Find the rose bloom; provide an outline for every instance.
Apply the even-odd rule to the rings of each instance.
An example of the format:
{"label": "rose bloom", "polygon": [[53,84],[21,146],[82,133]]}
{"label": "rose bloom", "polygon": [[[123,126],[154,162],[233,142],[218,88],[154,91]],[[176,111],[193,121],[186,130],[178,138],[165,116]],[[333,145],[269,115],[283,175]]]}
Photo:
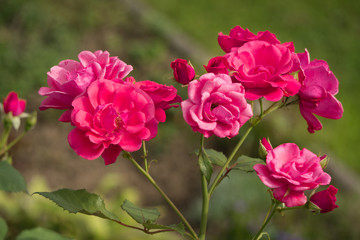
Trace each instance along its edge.
{"label": "rose bloom", "polygon": [[74,100],[72,104],[74,108],[71,115],[72,124],[76,127],[69,133],[68,140],[70,145],[79,156],[91,160],[102,156],[106,164],[114,163],[122,150],[133,152],[140,149],[143,140],[146,141],[156,136],[157,132],[158,121],[155,118],[155,108],[153,100],[148,95],[133,84],[118,83],[108,80],[97,80],[90,84],[85,95],[79,97]]}
{"label": "rose bloom", "polygon": [[177,94],[177,90],[175,87],[171,86],[162,85],[152,81],[147,81],[149,80],[136,82],[133,77],[129,77],[126,82],[132,82],[139,88],[149,95],[153,101],[155,106],[155,118],[160,122],[165,122],[166,118],[165,111],[172,107],[177,108],[179,105],[175,103],[181,102],[182,98]]}
{"label": "rose bloom", "polygon": [[17,93],[12,91],[5,97],[5,98],[3,102],[3,108],[5,113],[7,114],[10,112],[11,112],[13,116],[17,116],[23,113],[25,109],[26,105],[26,100],[20,99],[19,100]]}
{"label": "rose bloom", "polygon": [[338,191],[338,189],[331,185],[327,188],[327,189],[316,193],[310,197],[310,201],[321,209],[320,212],[323,213],[329,212],[333,210],[339,206],[335,204],[336,200],[336,195]]}
{"label": "rose bloom", "polygon": [[316,155],[305,148],[300,150],[296,144],[292,143],[285,143],[273,149],[268,149],[268,153],[266,157],[266,165],[257,164],[253,167],[262,182],[272,190],[274,198],[282,202],[284,202],[287,207],[302,206],[307,202],[307,198],[304,193],[304,191],[316,188],[320,185],[326,185],[330,183],[331,178],[328,174],[324,172],[320,164],[321,158]]}
{"label": "rose bloom", "polygon": [[170,65],[173,70],[173,73],[175,80],[181,84],[186,85],[195,78],[195,71],[193,67],[189,64],[188,65],[188,61],[184,59],[175,59]]}
{"label": "rose bloom", "polygon": [[283,44],[271,44],[265,41],[254,40],[246,43],[240,47],[235,47],[227,54],[225,56],[228,60],[230,67],[230,71],[235,71],[233,74],[233,80],[242,83],[246,91],[246,99],[251,100],[256,100],[262,97],[270,101],[278,101],[284,96],[292,96],[298,93],[300,88],[300,84],[290,73],[295,70],[296,55],[293,52],[293,45],[289,43]]}
{"label": "rose bloom", "polygon": [[238,26],[237,26],[230,30],[230,31],[229,35],[224,35],[221,31],[218,35],[218,42],[221,48],[227,53],[229,53],[233,47],[240,47],[247,42],[252,41],[259,40],[267,42],[271,44],[280,44],[280,42],[273,33],[269,32],[270,31],[258,32],[257,35],[256,35],[247,29],[243,29],[242,27]]}
{"label": "rose bloom", "polygon": [[300,100],[299,104],[301,113],[308,125],[308,131],[311,133],[322,129],[322,124],[314,115],[314,114],[331,119],[340,119],[342,116],[344,111],[341,103],[334,97],[338,92],[339,83],[334,74],[330,70],[327,62],[320,60],[316,60],[310,61],[310,57],[308,52],[306,49],[304,53],[299,53],[298,55],[300,62],[301,70],[299,73],[299,79],[301,83],[301,87],[298,95]]}
{"label": "rose bloom", "polygon": [[228,75],[222,74],[216,75],[212,73],[208,73],[201,76],[199,80],[195,80],[189,83],[188,92],[189,99],[182,102],[181,105],[185,121],[191,126],[194,131],[202,133],[205,137],[209,137],[214,134],[221,138],[226,137],[230,138],[237,135],[241,126],[253,116],[251,107],[246,101],[244,87],[239,83],[232,83],[231,79]]}
{"label": "rose bloom", "polygon": [[116,57],[110,57],[108,52],[98,51],[93,53],[89,51],[82,51],[78,56],[80,62],[68,59],[60,62],[58,66],[53,66],[47,74],[48,87],[41,87],[38,93],[43,96],[47,96],[47,98],[41,103],[40,110],[45,110],[49,108],[61,109],[68,110],[63,113],[59,120],[66,122],[70,121],[70,117],[72,109],[72,101],[78,96],[85,92],[90,83],[98,79],[106,79],[118,81],[125,77],[132,69],[132,66],[128,65]]}

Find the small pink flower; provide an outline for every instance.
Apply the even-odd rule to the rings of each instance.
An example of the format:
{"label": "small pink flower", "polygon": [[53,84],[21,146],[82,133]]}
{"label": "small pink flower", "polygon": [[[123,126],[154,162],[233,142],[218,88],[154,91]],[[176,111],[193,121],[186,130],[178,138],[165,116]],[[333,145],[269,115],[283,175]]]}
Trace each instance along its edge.
{"label": "small pink flower", "polygon": [[304,205],[307,201],[304,191],[316,188],[320,185],[326,185],[330,183],[331,177],[322,170],[320,163],[321,158],[317,156],[313,153],[306,149],[300,150],[296,144],[290,143],[285,143],[271,150],[269,150],[266,159],[266,165],[257,164],[253,167],[262,182],[272,190],[274,198],[282,202],[284,202],[287,207],[300,206]]}
{"label": "small pink flower", "polygon": [[320,212],[323,213],[329,212],[333,210],[339,206],[335,204],[336,200],[336,195],[338,191],[338,189],[331,185],[327,188],[328,189],[318,192],[311,196],[310,201],[321,209]]}
{"label": "small pink flower", "polygon": [[250,105],[246,102],[244,89],[240,83],[232,83],[231,79],[228,75],[222,74],[216,75],[212,73],[208,73],[201,76],[199,80],[195,80],[189,83],[188,92],[189,99],[182,102],[181,105],[185,121],[191,126],[194,131],[202,133],[205,137],[209,137],[214,134],[220,137],[226,137],[230,138],[237,135],[241,126],[252,117],[253,113]]}
{"label": "small pink flower", "polygon": [[308,131],[311,133],[322,129],[322,124],[314,115],[314,114],[331,119],[340,119],[342,116],[344,111],[341,103],[334,97],[338,92],[338,88],[339,84],[337,79],[325,61],[321,60],[314,60],[310,62],[310,57],[308,52],[306,49],[304,53],[299,53],[298,56],[300,61],[301,69],[299,73],[299,78],[301,85],[299,93],[300,102],[299,104],[301,113],[308,125]]}
{"label": "small pink flower", "polygon": [[230,30],[230,34],[228,35],[224,35],[224,34],[220,32],[218,36],[218,42],[221,48],[227,53],[229,53],[233,47],[240,47],[247,42],[252,41],[259,40],[267,42],[271,44],[280,44],[280,42],[276,37],[276,35],[268,31],[260,32],[256,35],[247,29],[244,29],[239,26],[237,26]]}
{"label": "small pink flower", "polygon": [[223,56],[219,56],[211,59],[209,61],[207,66],[204,65],[204,67],[208,73],[212,73],[216,74],[220,73],[224,74],[228,74],[228,70],[229,66],[227,59]]}
{"label": "small pink flower", "polygon": [[188,65],[188,61],[183,59],[177,59],[172,62],[171,63],[171,67],[173,70],[173,74],[176,81],[184,85],[186,85],[195,78],[195,71],[193,67],[189,64]]}
{"label": "small pink flower", "polygon": [[4,112],[7,114],[7,113],[12,112],[13,117],[14,116],[17,116],[23,113],[25,109],[26,105],[26,100],[20,99],[18,97],[17,93],[12,91],[11,91],[4,100],[3,103]]}
{"label": "small pink flower", "polygon": [[160,84],[150,81],[142,81],[136,82],[131,76],[126,81],[132,82],[138,87],[150,96],[154,103],[155,107],[155,118],[160,122],[165,122],[166,118],[165,111],[172,107],[176,108],[180,106],[176,103],[182,102],[182,98],[177,94],[177,89],[172,86],[168,86]]}
{"label": "small pink flower", "polygon": [[143,139],[145,142],[156,136],[157,132],[158,121],[155,118],[155,108],[153,100],[148,95],[133,84],[122,83],[118,83],[108,80],[97,80],[90,84],[85,95],[79,97],[74,100],[72,104],[74,108],[71,115],[72,124],[76,127],[69,133],[68,140],[70,145],[78,155],[89,160],[96,159],[101,155],[105,159],[105,164],[109,164],[115,162],[118,155],[123,150],[132,152],[137,150],[141,147]]}
{"label": "small pink flower", "polygon": [[278,101],[284,96],[292,96],[298,93],[301,84],[291,75],[289,73],[294,70],[294,64],[295,58],[291,48],[292,44],[271,44],[267,42],[255,40],[246,43],[240,47],[235,47],[227,54],[225,56],[228,60],[231,71],[236,71],[233,73],[234,81],[241,82],[246,91],[246,99],[251,100],[256,100],[262,97],[270,101]]}
{"label": "small pink flower", "polygon": [[89,85],[94,81],[98,79],[107,79],[115,81],[120,81],[132,70],[132,66],[128,65],[116,57],[110,57],[108,52],[98,51],[93,53],[89,51],[82,51],[78,56],[80,62],[72,60],[65,60],[60,62],[58,66],[53,66],[47,74],[48,87],[41,87],[38,94],[48,97],[41,103],[40,110],[45,110],[49,108],[68,110],[64,113],[63,113],[59,120],[66,122],[70,121],[70,117],[72,109],[72,101],[78,96],[84,93]]}

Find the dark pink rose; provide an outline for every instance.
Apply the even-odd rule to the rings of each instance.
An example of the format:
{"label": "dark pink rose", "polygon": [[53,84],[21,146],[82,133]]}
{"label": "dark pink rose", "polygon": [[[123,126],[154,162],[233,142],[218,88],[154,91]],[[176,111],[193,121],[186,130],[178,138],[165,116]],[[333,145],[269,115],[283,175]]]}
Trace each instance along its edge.
{"label": "dark pink rose", "polygon": [[18,97],[17,93],[12,91],[4,98],[3,105],[4,111],[7,115],[11,111],[13,116],[17,116],[23,113],[25,109],[26,105],[26,100],[20,99]]}
{"label": "dark pink rose", "polygon": [[222,74],[216,75],[212,73],[208,73],[201,76],[199,80],[195,80],[189,83],[188,92],[189,99],[182,102],[181,105],[185,121],[191,126],[194,131],[202,133],[205,137],[209,137],[214,134],[220,137],[226,137],[231,138],[237,135],[241,126],[252,117],[253,113],[250,105],[246,102],[244,89],[240,83],[232,83],[231,79],[228,75]]}
{"label": "dark pink rose", "polygon": [[188,65],[188,61],[183,59],[177,59],[172,62],[171,63],[171,67],[173,70],[173,74],[176,81],[184,85],[186,85],[195,78],[195,71],[193,67],[189,64]]}
{"label": "dark pink rose", "polygon": [[85,95],[76,98],[72,104],[74,108],[71,115],[72,124],[76,127],[69,133],[68,140],[70,145],[78,155],[89,160],[96,159],[101,155],[105,159],[105,164],[109,164],[115,162],[118,155],[123,150],[132,152],[138,150],[141,146],[143,140],[146,141],[156,136],[157,132],[158,121],[155,118],[155,106],[148,94],[141,90],[133,84],[122,83],[118,83],[108,80],[97,80],[90,84]]}
{"label": "dark pink rose", "polygon": [[331,119],[340,119],[342,116],[344,111],[341,103],[334,97],[338,92],[339,83],[332,71],[330,71],[328,64],[322,60],[314,60],[310,62],[310,57],[308,52],[306,49],[304,53],[299,53],[298,56],[300,61],[301,69],[299,73],[299,78],[301,85],[299,96],[300,101],[299,105],[301,114],[307,122],[308,126],[308,131],[311,133],[322,129],[322,124],[314,115],[314,114]]}
{"label": "dark pink rose", "polygon": [[259,31],[256,35],[247,29],[244,29],[239,26],[237,26],[230,30],[230,31],[229,35],[224,35],[224,34],[220,32],[218,36],[218,42],[221,48],[227,53],[229,53],[233,47],[240,47],[247,42],[252,41],[258,40],[265,41],[271,44],[280,44],[280,42],[276,37],[276,35],[268,31],[260,32]]}
{"label": "dark pink rose", "polygon": [[228,71],[229,65],[227,60],[228,59],[223,56],[220,56],[210,59],[207,66],[204,65],[204,67],[208,73],[212,73],[216,74],[220,73],[224,74],[228,74]]}
{"label": "dark pink rose", "polygon": [[175,103],[178,103],[182,101],[181,97],[177,93],[177,89],[172,86],[168,86],[156,83],[157,82],[147,81],[149,80],[136,82],[133,77],[130,77],[125,81],[134,83],[135,85],[148,94],[153,101],[155,105],[155,115],[156,119],[160,122],[165,122],[166,118],[165,111],[170,108],[173,107],[177,108],[179,105]]}
{"label": "dark pink rose", "polygon": [[337,199],[336,200],[336,195],[338,191],[338,189],[331,185],[328,188],[328,189],[318,192],[311,196],[310,201],[321,209],[320,212],[323,213],[329,212],[335,209],[336,208],[338,208],[338,205],[335,204]]}
{"label": "dark pink rose", "polygon": [[307,201],[304,191],[316,188],[320,185],[326,185],[330,183],[331,178],[328,174],[324,172],[320,164],[321,158],[317,156],[313,153],[306,149],[300,150],[296,144],[292,143],[286,143],[268,151],[266,158],[266,165],[257,164],[253,167],[262,182],[272,190],[274,198],[282,202],[284,202],[287,207],[300,206],[304,205]]}
{"label": "dark pink rose", "polygon": [[291,75],[288,73],[293,69],[294,61],[294,55],[289,46],[292,45],[277,44],[273,44],[263,41],[252,41],[246,43],[240,47],[235,47],[227,54],[225,56],[228,60],[230,66],[230,70],[234,71],[233,76],[234,81],[239,81],[244,87],[246,91],[246,99],[251,100],[255,100],[263,97],[267,100],[272,101],[279,101],[284,96],[292,96],[298,93],[301,84]]}
{"label": "dark pink rose", "polygon": [[90,83],[98,79],[107,79],[115,81],[120,81],[132,70],[132,66],[128,65],[116,57],[110,57],[108,52],[98,51],[93,53],[89,51],[82,51],[78,56],[80,62],[72,60],[65,60],[60,62],[58,66],[53,66],[47,74],[48,87],[41,87],[38,94],[48,97],[41,103],[40,110],[45,110],[49,108],[68,110],[63,113],[59,120],[66,122],[70,121],[70,117],[72,108],[72,101],[78,96],[85,92]]}

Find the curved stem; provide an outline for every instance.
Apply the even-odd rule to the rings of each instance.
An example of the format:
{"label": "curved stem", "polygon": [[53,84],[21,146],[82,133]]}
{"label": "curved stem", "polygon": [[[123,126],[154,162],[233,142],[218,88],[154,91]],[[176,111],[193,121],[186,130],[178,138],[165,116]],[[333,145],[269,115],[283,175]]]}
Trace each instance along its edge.
{"label": "curved stem", "polygon": [[191,234],[194,239],[198,239],[197,235],[192,227],[186,219],[175,205],[166,194],[157,184],[154,179],[150,176],[150,174],[143,169],[136,161],[131,155],[131,154],[127,152],[123,152],[127,155],[124,156],[129,159],[138,170],[145,176],[156,189],[161,195],[164,199],[174,211],[180,218],[185,225],[187,227]]}
{"label": "curved stem", "polygon": [[[206,177],[201,172],[201,176],[202,196],[202,210],[200,227],[199,240],[205,240],[206,235],[207,223],[208,217],[209,201],[209,197],[207,183]],[[199,158],[201,154],[202,154],[204,142],[204,137],[205,136],[201,135],[200,145],[199,152]]]}
{"label": "curved stem", "polygon": [[254,237],[253,240],[258,240],[259,236],[260,236],[264,229],[270,221],[274,214],[276,213],[277,209],[277,208],[280,203],[277,203],[273,202],[270,207],[268,213],[265,218],[263,223],[261,227],[257,233]]}
{"label": "curved stem", "polygon": [[210,198],[213,193],[215,189],[220,181],[219,181],[221,178],[226,169],[232,160],[233,160],[241,146],[244,141],[255,125],[253,123],[247,130],[241,138],[236,146],[229,157],[224,165],[220,171],[211,185],[208,193]]}
{"label": "curved stem", "polygon": [[26,132],[23,132],[11,142],[7,145],[5,144],[1,151],[0,152],[0,156],[7,152],[18,142],[24,137],[25,133]]}

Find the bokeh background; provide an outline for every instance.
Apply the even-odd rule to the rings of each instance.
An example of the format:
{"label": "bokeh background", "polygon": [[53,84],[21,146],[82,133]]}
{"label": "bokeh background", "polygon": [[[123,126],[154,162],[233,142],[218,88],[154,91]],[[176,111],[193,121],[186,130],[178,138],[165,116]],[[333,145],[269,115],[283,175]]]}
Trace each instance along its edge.
{"label": "bokeh background", "polygon": [[[228,0],[180,0],[76,0],[51,1],[43,0],[0,0],[0,97],[4,98],[9,91],[14,90],[28,100],[27,112],[35,111],[43,98],[37,95],[37,90],[46,84],[46,72],[63,59],[77,59],[77,54],[83,50],[106,50],[134,67],[132,74],[138,81],[147,79],[166,84],[174,84],[185,97],[185,89],[173,82],[170,62],[179,57],[191,60],[199,75],[205,72],[202,67],[210,57],[224,54],[217,43],[217,32],[228,33],[234,26],[239,25],[254,32],[269,30],[274,33],[281,42],[293,41],[297,52],[302,52],[307,48],[312,59],[325,59],[340,82],[340,91],[337,97],[342,103],[345,110],[342,120],[321,119],[324,129],[314,134],[306,132],[307,127],[296,106],[277,112],[264,120],[250,136],[243,148],[243,153],[256,157],[258,139],[269,135],[274,146],[287,142],[295,142],[301,147],[305,147],[316,153],[326,153],[331,159],[329,170],[334,178],[332,184],[339,188],[338,201],[340,208],[331,213],[315,215],[305,211],[288,212],[283,216],[277,215],[267,229],[273,239],[360,239],[358,220],[360,216],[360,162],[358,157],[360,125],[358,100],[360,88],[360,1],[353,0],[306,0],[302,1]],[[127,198],[144,206],[159,207],[162,213],[162,223],[175,223],[179,221],[152,188],[125,159],[120,158],[114,165],[104,166],[102,159],[88,161],[80,158],[69,148],[66,138],[71,126],[58,122],[59,112],[50,110],[38,113],[38,126],[22,140],[12,152],[14,166],[25,175],[32,191],[55,190],[59,188],[85,188],[103,196],[109,208],[130,221],[120,209],[121,202]],[[197,148],[199,136],[193,133],[183,121],[179,108],[169,111],[168,122],[159,126],[159,136],[149,143],[150,158],[158,160],[152,164],[151,173],[195,226],[199,225],[200,201],[200,183],[196,159],[188,154]],[[181,239],[180,235],[170,234],[150,236],[92,217],[67,214],[50,202],[35,196],[0,193],[0,214],[8,222],[9,228],[8,238],[13,240],[20,231],[38,226],[48,228],[74,239]],[[211,202],[209,225],[209,239],[249,239],[260,225],[270,203],[263,186],[254,174],[232,172],[216,192]],[[206,145],[228,153],[238,138],[227,140],[210,138]]]}

